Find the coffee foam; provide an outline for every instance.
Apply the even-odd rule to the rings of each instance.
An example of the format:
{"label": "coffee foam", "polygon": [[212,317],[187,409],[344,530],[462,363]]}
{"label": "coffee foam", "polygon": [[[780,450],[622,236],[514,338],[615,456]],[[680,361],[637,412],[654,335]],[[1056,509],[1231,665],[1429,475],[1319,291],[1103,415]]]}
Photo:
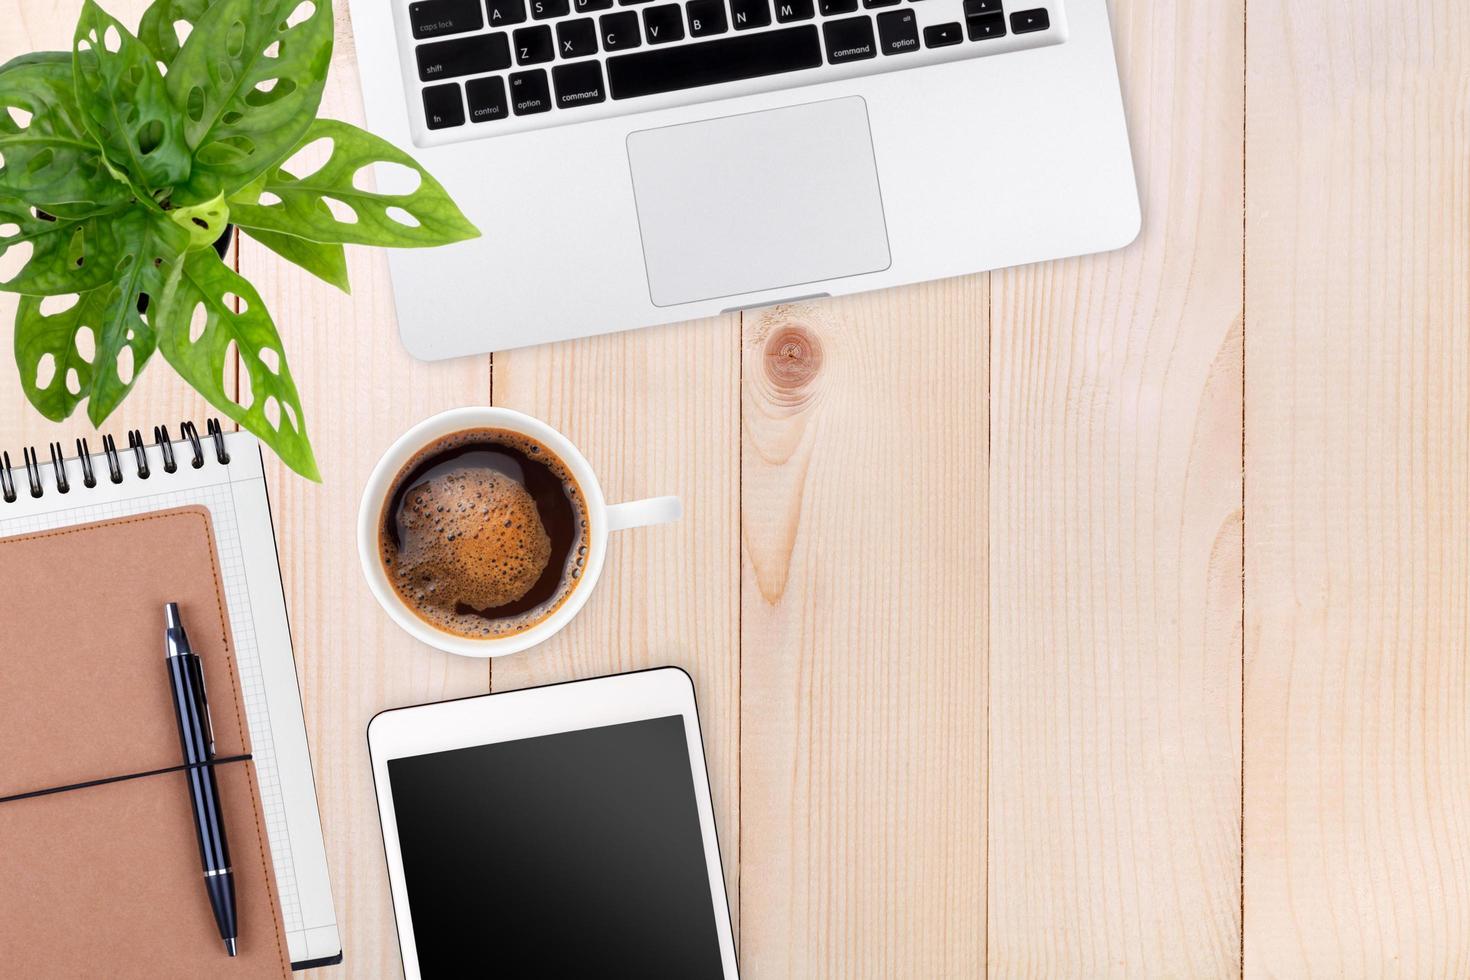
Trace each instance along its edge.
{"label": "coffee foam", "polygon": [[[402,467],[385,507],[379,535],[380,556],[395,592],[418,618],[450,634],[468,637],[499,637],[517,634],[536,625],[558,609],[576,587],[589,549],[586,503],[575,478],[563,461],[534,439],[508,429],[469,429],[447,435],[424,447]],[[526,459],[544,466],[561,484],[574,523],[573,538],[565,556],[560,555],[532,495],[520,481],[476,465],[452,468],[412,484],[403,494],[403,505],[392,507],[408,474],[430,461],[459,449],[489,444],[525,454]],[[553,593],[515,612],[501,615],[494,600],[510,595],[527,596],[526,589],[560,559]],[[424,500],[425,513],[415,513],[415,498],[440,482]],[[482,606],[468,594],[483,588],[477,598],[492,600]],[[440,534],[442,546],[423,547],[435,541],[429,530]],[[484,494],[477,511],[472,500],[478,490]],[[412,534],[406,525],[411,521],[420,525]],[[440,481],[443,476],[458,477],[457,481]]]}
{"label": "coffee foam", "polygon": [[546,569],[552,546],[531,495],[519,483],[499,473],[481,468],[454,470],[410,489],[398,523],[402,537],[396,571],[401,581],[416,583],[415,595],[424,595],[418,602],[424,610],[453,612],[460,603],[481,610],[505,605],[524,597]]}

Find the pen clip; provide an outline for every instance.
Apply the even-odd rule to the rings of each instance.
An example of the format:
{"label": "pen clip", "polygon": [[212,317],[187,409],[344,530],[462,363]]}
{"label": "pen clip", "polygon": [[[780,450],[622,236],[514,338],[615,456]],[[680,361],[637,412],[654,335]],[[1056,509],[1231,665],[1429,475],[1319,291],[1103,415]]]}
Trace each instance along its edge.
{"label": "pen clip", "polygon": [[207,700],[204,706],[204,713],[206,725],[208,741],[208,750],[209,758],[212,759],[216,756],[215,736],[212,721],[212,715]]}
{"label": "pen clip", "polygon": [[205,721],[208,744],[208,756],[212,759],[216,755],[215,735],[212,722],[212,715],[207,694],[207,688],[201,659],[194,655],[194,660],[199,683],[199,708]]}

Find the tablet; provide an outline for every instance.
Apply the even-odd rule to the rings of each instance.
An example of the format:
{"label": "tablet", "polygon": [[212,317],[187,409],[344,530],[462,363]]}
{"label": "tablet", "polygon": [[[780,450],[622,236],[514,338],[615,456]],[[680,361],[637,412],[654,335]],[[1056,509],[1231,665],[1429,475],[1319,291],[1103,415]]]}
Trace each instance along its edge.
{"label": "tablet", "polygon": [[368,739],[404,972],[408,978],[478,975],[569,977],[608,976],[734,979],[738,973],[692,682],[679,668],[664,668],[380,712],[368,725]]}

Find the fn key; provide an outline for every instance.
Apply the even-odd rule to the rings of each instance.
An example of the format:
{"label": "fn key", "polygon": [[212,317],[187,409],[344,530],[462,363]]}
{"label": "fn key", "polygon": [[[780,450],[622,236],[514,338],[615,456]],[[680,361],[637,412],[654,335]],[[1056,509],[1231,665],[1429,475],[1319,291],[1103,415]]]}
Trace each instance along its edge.
{"label": "fn key", "polygon": [[432,130],[447,128],[462,125],[465,121],[463,105],[460,94],[460,87],[456,82],[425,87],[422,91],[423,102],[427,127]]}

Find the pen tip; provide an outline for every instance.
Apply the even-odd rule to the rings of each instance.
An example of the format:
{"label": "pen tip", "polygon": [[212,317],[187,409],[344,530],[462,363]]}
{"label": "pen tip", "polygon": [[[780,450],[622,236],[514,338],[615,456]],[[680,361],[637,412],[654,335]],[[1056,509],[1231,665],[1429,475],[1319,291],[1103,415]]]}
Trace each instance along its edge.
{"label": "pen tip", "polygon": [[166,625],[167,628],[175,629],[180,627],[180,620],[179,611],[177,603],[170,602],[165,604],[164,610]]}
{"label": "pen tip", "polygon": [[228,954],[232,957],[237,956],[237,940],[234,938],[229,938],[224,940],[224,941]]}

